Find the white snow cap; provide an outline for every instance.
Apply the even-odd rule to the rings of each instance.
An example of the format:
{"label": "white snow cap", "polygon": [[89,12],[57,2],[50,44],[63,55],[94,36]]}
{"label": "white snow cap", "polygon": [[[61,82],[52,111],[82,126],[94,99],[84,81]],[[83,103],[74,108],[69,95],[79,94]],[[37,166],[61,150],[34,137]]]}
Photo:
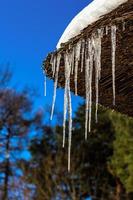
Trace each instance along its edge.
{"label": "white snow cap", "polygon": [[96,21],[102,16],[110,12],[116,8],[123,3],[129,1],[127,0],[93,0],[92,3],[91,3],[86,7],[77,15],[76,15],[67,27],[60,39],[57,45],[57,49],[61,47],[61,43],[65,43],[69,41],[72,38],[76,36],[85,28],[89,25]]}

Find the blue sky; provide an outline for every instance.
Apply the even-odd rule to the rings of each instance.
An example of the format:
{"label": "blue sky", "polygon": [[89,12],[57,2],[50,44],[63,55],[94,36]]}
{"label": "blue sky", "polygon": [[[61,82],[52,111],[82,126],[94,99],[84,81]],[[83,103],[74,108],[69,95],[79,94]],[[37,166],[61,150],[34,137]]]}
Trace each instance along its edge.
{"label": "blue sky", "polygon": [[[56,45],[64,30],[73,17],[81,10],[91,1],[87,0],[0,0],[0,67],[4,66],[8,63],[10,63],[10,67],[12,68],[14,75],[13,81],[17,88],[22,87],[26,85],[37,88],[40,95],[41,95],[37,102],[37,106],[44,106],[52,103],[53,87],[53,82],[48,80],[47,87],[47,97],[44,97],[43,85],[43,80],[44,80],[42,72],[41,67],[43,60],[49,52],[55,50]],[[63,104],[63,91],[59,90],[57,99],[56,104],[57,109],[62,110]],[[73,106],[75,110],[81,98],[73,97]]]}
{"label": "blue sky", "polygon": [[[9,63],[14,73],[14,82],[18,88],[19,86],[28,85],[37,88],[41,96],[37,102],[38,106],[43,106],[47,104],[51,104],[52,100],[53,82],[49,80],[47,85],[48,89],[47,97],[45,98],[43,95],[43,76],[41,66],[43,60],[49,52],[55,50],[56,45],[65,28],[73,17],[91,1],[88,0],[0,0],[0,68],[7,63]],[[58,99],[56,105],[60,110],[63,102],[63,92],[59,90],[58,93]],[[79,102],[79,97],[74,100],[74,106]]]}

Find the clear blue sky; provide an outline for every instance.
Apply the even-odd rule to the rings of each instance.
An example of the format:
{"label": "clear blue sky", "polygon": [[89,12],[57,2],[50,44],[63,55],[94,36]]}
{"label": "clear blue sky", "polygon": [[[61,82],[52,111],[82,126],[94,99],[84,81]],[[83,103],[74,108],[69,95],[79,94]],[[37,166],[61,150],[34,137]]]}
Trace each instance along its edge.
{"label": "clear blue sky", "polygon": [[[27,85],[37,88],[41,96],[39,101],[38,101],[40,105],[51,104],[52,99],[53,83],[52,81],[48,81],[48,93],[46,98],[43,97],[43,76],[41,66],[43,60],[49,52],[54,50],[59,39],[65,28],[72,18],[83,8],[91,1],[89,0],[0,0],[0,67],[8,62],[10,63],[10,65],[14,72],[14,82],[19,86]],[[58,93],[58,100],[56,106],[63,105],[59,103],[63,101],[63,94],[60,90]],[[75,101],[78,102],[78,99]]]}

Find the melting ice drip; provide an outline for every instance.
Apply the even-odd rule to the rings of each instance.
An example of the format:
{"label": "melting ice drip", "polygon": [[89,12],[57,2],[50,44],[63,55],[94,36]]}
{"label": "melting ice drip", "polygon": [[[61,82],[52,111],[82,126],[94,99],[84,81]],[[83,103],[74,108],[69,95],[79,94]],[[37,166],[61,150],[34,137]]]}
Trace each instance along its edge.
{"label": "melting ice drip", "polygon": [[47,80],[46,76],[45,71],[43,71],[44,77],[44,95],[46,98],[47,90]]}
{"label": "melting ice drip", "polygon": [[[87,43],[86,54],[86,60],[85,71],[86,77],[85,75],[86,89],[86,112],[85,129],[85,139],[87,139],[87,138],[88,128],[90,133],[91,127],[91,115],[92,99],[92,81],[93,63],[94,53],[93,48],[92,39],[88,39]],[[89,118],[89,125],[88,123],[88,116]],[[89,129],[88,127],[89,126]]]}
{"label": "melting ice drip", "polygon": [[[93,64],[95,61],[95,79],[96,97],[96,114],[95,112],[96,123],[98,120],[97,114],[98,110],[99,88],[99,81],[101,77],[101,42],[103,35],[103,29],[98,29],[96,33],[92,35],[92,37],[88,39],[88,48],[86,48],[86,58],[85,73],[86,91],[86,112],[85,129],[85,139],[87,139],[88,130],[90,133],[91,129],[91,121],[92,103],[92,82],[93,68],[94,68]],[[89,124],[88,121],[88,117],[89,119]],[[88,58],[87,56],[88,54]]]}
{"label": "melting ice drip", "polygon": [[[92,131],[91,130],[91,124],[92,102],[92,83],[93,71],[95,71],[95,76],[96,106],[95,116],[96,124],[98,121],[98,117],[99,91],[99,83],[101,76],[101,58],[102,44],[102,40],[104,33],[104,29],[106,35],[108,34],[110,27],[106,26],[105,30],[104,28],[99,29],[94,33],[93,33],[91,37],[85,40],[85,39],[80,40],[74,47],[70,48],[69,49],[68,51],[64,53],[65,74],[65,78],[64,101],[64,105],[63,128],[63,148],[65,145],[66,132],[66,128],[67,112],[68,114],[68,122],[69,126],[68,139],[68,170],[70,170],[70,159],[71,151],[72,129],[72,108],[71,101],[70,84],[70,80],[71,74],[75,73],[74,74],[75,91],[75,95],[77,95],[78,91],[77,90],[78,86],[77,82],[79,69],[78,70],[80,61],[81,71],[82,73],[84,69],[85,71],[85,80],[86,98],[85,121],[85,139],[87,139],[88,132]],[[51,57],[51,59],[52,71],[55,82],[54,83],[54,91],[52,108],[51,113],[51,121],[53,117],[53,116],[56,98],[56,93],[58,82],[59,69],[60,65],[61,55],[59,52],[57,55]],[[114,24],[112,27],[111,25],[111,32],[112,54],[112,76],[113,98],[113,104],[115,104],[115,72],[116,38],[116,32],[117,28]],[[95,70],[94,69],[95,66]]]}
{"label": "melting ice drip", "polygon": [[103,29],[98,29],[97,34],[95,34],[93,38],[94,52],[95,68],[95,79],[96,95],[96,111],[95,115],[96,123],[98,122],[97,112],[98,112],[99,93],[99,81],[101,77],[101,44],[104,31]]}
{"label": "melting ice drip", "polygon": [[65,58],[65,84],[64,101],[64,111],[63,128],[63,148],[65,145],[65,139],[66,119],[67,109],[68,111],[68,116],[69,126],[68,143],[68,171],[70,171],[70,163],[71,151],[71,147],[72,131],[72,110],[71,101],[70,84],[70,77],[72,62],[72,54],[70,53],[66,53]]}
{"label": "melting ice drip", "polygon": [[[55,74],[54,90],[53,99],[52,108],[51,113],[51,117],[50,118],[52,121],[54,110],[56,98],[56,93],[58,82],[59,67],[60,65],[61,54],[59,54],[58,53],[57,58],[54,58],[53,67],[54,65],[53,70],[53,76]],[[55,63],[56,63],[55,59],[57,59],[56,70],[55,67]]]}
{"label": "melting ice drip", "polygon": [[111,34],[112,48],[112,73],[113,87],[113,105],[115,105],[115,92],[116,94],[115,89],[115,59],[116,55],[115,57],[116,53],[116,30],[117,30],[116,26],[112,26],[111,29]]}

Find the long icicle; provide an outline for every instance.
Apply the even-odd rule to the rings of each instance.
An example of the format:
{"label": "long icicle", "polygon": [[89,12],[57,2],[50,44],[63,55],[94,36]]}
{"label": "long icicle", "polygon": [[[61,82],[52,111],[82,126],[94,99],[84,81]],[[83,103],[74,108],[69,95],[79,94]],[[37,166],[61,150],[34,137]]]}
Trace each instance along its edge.
{"label": "long icicle", "polygon": [[65,135],[66,131],[66,122],[67,108],[67,103],[68,105],[67,96],[67,80],[65,81],[65,85],[64,98],[64,109],[63,122],[63,145],[62,145],[64,149],[65,145],[65,137],[66,133]]}
{"label": "long icicle", "polygon": [[68,64],[69,65],[68,61],[68,57],[67,52],[65,56],[64,54],[65,66],[65,84],[64,99],[64,108],[63,123],[63,149],[65,145],[66,128],[66,121],[67,109],[68,103],[67,94],[68,80],[68,66],[69,68]]}
{"label": "long icicle", "polygon": [[83,72],[84,64],[84,60],[85,46],[85,40],[82,40],[81,53],[81,72]]}
{"label": "long icicle", "polygon": [[112,80],[113,94],[113,105],[115,105],[115,93],[116,95],[115,88],[115,68],[116,54],[116,31],[117,29],[115,25],[111,26],[111,35],[112,49]]}
{"label": "long icicle", "polygon": [[88,127],[89,111],[89,76],[90,62],[88,52],[89,54],[88,49],[88,41],[86,41],[85,44],[84,48],[85,46],[85,85],[86,97],[86,101],[85,116],[85,140],[87,140],[88,134]]}
{"label": "long icicle", "polygon": [[85,117],[85,140],[87,140],[88,132],[88,125],[89,111],[89,72],[90,64],[89,66],[90,61],[89,63],[89,59],[90,58],[86,59],[85,72],[85,80],[86,94],[86,102]]}
{"label": "long icicle", "polygon": [[53,101],[52,106],[50,119],[52,120],[54,111],[56,96],[56,91],[58,82],[58,78],[59,68],[60,64],[61,54],[58,54],[57,57],[57,64],[55,72],[55,76],[54,89]]}
{"label": "long icicle", "polygon": [[[65,108],[64,113],[65,111],[64,118],[65,116],[64,121],[64,125],[66,122],[66,117],[67,107],[68,109],[68,122],[69,126],[68,141],[68,171],[70,171],[71,155],[71,149],[72,133],[72,111],[71,100],[70,85],[70,81],[71,65],[72,58],[71,54],[66,52],[65,59],[65,78],[66,80],[65,85],[65,89],[64,98],[66,97],[66,99],[64,103],[64,110]],[[65,143],[65,130],[64,128],[63,139],[63,144],[64,142],[63,146]],[[66,124],[64,127],[65,128]]]}
{"label": "long icicle", "polygon": [[68,144],[68,171],[70,171],[71,161],[71,149],[72,135],[72,109],[71,100],[70,85],[70,78],[68,81],[68,87],[67,91],[68,99],[68,115],[69,125],[69,129]]}
{"label": "long icicle", "polygon": [[101,77],[101,40],[103,36],[103,29],[98,29],[97,34],[94,35],[93,38],[94,53],[95,65],[95,80],[96,96],[96,105],[95,118],[97,124],[98,121],[98,111],[99,95],[99,81]]}
{"label": "long icicle", "polygon": [[65,84],[64,99],[64,109],[63,124],[63,149],[65,145],[66,126],[66,119],[68,104],[67,89],[68,91],[68,82],[70,78],[70,75],[73,62],[73,52],[69,52],[71,53],[66,53],[65,57],[64,55],[65,63]]}
{"label": "long icicle", "polygon": [[92,107],[92,79],[93,69],[94,53],[92,43],[92,37],[91,40],[89,38],[89,50],[88,48],[89,51],[90,65],[89,80],[89,132],[91,132],[91,121]]}

